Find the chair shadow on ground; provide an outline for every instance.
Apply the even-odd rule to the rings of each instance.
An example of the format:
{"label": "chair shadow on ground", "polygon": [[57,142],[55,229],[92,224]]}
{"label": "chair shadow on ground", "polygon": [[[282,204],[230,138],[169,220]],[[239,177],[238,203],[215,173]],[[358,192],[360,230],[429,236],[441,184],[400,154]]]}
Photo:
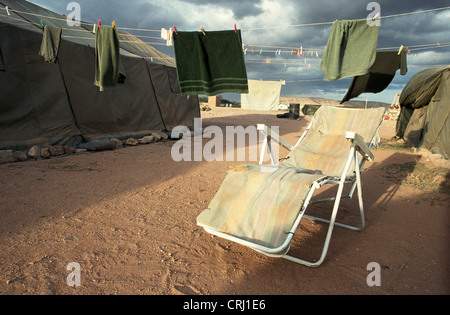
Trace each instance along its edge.
{"label": "chair shadow on ground", "polygon": [[[383,213],[377,210],[377,208],[389,208],[393,199],[400,187],[404,179],[408,177],[409,172],[406,170],[413,170],[417,162],[418,158],[407,154],[396,152],[382,162],[366,162],[364,170],[361,173],[363,202],[364,206],[365,228],[376,222]],[[292,255],[306,256],[305,259],[314,261],[319,259],[328,229],[328,224],[304,217],[302,220],[294,236],[289,254]],[[352,198],[342,198],[340,203],[336,221],[341,223],[359,227],[361,224],[361,218],[359,208],[356,188],[353,194]],[[329,220],[332,212],[334,201],[310,204],[306,210],[305,214]],[[354,238],[364,237],[361,232],[353,231],[335,225],[331,238],[330,247],[327,257],[329,258],[333,251],[333,239],[343,233],[347,235],[354,233]],[[328,198],[336,195],[338,185],[325,185],[314,194],[313,200]],[[395,174],[387,174],[386,170],[388,166],[399,162],[404,160],[410,167],[402,171]],[[351,183],[344,186],[343,196],[348,194],[351,187]],[[350,240],[346,241],[346,247],[351,248],[353,236]]]}

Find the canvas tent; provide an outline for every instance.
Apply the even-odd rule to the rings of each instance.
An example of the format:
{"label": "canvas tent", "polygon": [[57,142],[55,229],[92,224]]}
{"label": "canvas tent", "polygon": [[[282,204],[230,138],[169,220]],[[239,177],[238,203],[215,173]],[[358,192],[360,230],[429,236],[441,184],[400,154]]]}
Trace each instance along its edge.
{"label": "canvas tent", "polygon": [[[95,36],[92,32],[92,24],[83,23],[79,26],[68,26],[65,16],[60,15],[23,0],[0,0],[0,149],[23,149],[35,144],[70,145],[75,146],[82,141],[98,139],[137,137],[149,134],[153,131],[172,130],[176,125],[193,126],[194,117],[200,117],[198,96],[185,97],[180,94],[174,60],[126,32],[119,32],[120,48],[120,59],[126,79],[111,91],[100,92],[98,86],[94,86],[95,66]],[[43,32],[41,20],[47,25],[62,28],[62,34],[57,63],[46,63],[39,54]]]}
{"label": "canvas tent", "polygon": [[427,69],[415,74],[405,86],[401,93],[399,100],[401,109],[397,123],[396,130],[396,135],[401,138],[405,139],[416,147],[422,147],[434,153],[439,153],[447,159],[450,159],[450,66],[441,66]]}
{"label": "canvas tent", "polygon": [[241,108],[251,110],[278,110],[279,104],[279,100],[281,89],[282,81],[272,81],[252,80],[248,80],[248,94],[241,94]]}

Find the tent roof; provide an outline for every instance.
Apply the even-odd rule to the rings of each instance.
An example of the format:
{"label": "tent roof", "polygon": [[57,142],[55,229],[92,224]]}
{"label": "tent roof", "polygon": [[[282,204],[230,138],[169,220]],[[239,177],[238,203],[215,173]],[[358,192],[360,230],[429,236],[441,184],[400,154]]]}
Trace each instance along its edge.
{"label": "tent roof", "polygon": [[442,75],[446,71],[450,71],[450,65],[437,67],[429,68],[419,72],[412,77],[405,86],[401,93],[400,97],[399,102],[402,107],[408,107],[413,109],[422,107],[428,105],[434,95],[440,84]]}
{"label": "tent roof", "polygon": [[[24,0],[0,0],[0,22],[37,32],[42,32],[41,19],[47,25],[62,28],[62,39],[79,44],[94,47],[95,45],[95,34],[92,33],[93,25],[82,21],[80,26],[68,26],[65,15],[61,15]],[[119,38],[121,49],[121,54],[133,57],[144,58],[154,63],[175,67],[176,65],[174,59],[159,51],[127,32],[119,31]],[[8,15],[5,8],[8,5],[10,15]]]}

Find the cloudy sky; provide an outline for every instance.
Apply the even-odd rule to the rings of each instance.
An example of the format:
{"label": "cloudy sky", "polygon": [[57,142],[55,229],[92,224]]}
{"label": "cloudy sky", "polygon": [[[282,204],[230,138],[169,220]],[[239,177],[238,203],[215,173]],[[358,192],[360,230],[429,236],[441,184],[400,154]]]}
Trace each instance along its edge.
{"label": "cloudy sky", "polygon": [[[336,20],[353,19],[364,19],[377,10],[372,6],[368,8],[370,1],[356,0],[182,0],[77,0],[81,8],[81,20],[94,23],[100,18],[103,24],[109,24],[114,20],[118,28],[144,29],[149,31],[127,30],[165,53],[174,57],[173,47],[166,47],[158,30],[176,25],[178,30],[187,31],[199,30],[202,25],[206,31],[233,29],[235,23],[242,32],[242,38],[247,50],[245,56],[248,75],[249,79],[258,79],[274,81],[285,80],[287,84],[282,87],[281,96],[323,97],[339,100],[346,94],[352,78],[331,82],[323,81],[323,73],[319,68],[321,58],[331,30],[331,23]],[[450,7],[450,0],[378,0],[381,16],[378,49],[385,51],[396,50],[402,45],[410,49],[408,56],[408,73],[404,76],[400,76],[399,71],[387,90],[377,94],[368,93],[360,96],[358,100],[381,101],[391,103],[395,95],[401,91],[412,75],[428,67],[450,64],[450,8],[415,14],[404,14],[446,7]],[[68,14],[67,5],[70,1],[52,0],[28,0],[56,12]],[[290,52],[294,49],[301,47],[305,50],[305,56],[298,57]],[[239,95],[224,95],[230,99],[239,100]],[[264,63],[264,59],[270,59],[272,63]],[[276,55],[277,50],[282,51]]]}

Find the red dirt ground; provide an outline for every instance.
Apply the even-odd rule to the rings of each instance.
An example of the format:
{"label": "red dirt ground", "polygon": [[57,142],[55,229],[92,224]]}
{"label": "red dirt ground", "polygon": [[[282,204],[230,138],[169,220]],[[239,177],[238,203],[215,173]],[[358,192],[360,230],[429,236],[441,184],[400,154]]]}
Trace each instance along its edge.
{"label": "red dirt ground", "polygon": [[[273,295],[298,294],[450,294],[448,242],[450,223],[448,195],[402,184],[402,178],[391,179],[388,166],[422,162],[422,157],[410,151],[374,149],[375,161],[366,163],[362,176],[367,228],[361,233],[335,227],[326,261],[317,268],[308,268],[283,259],[267,257],[241,245],[212,236],[196,225],[196,216],[206,208],[225,176],[229,166],[244,163],[239,161],[189,162],[174,162],[171,157],[171,148],[175,141],[168,141],[94,153],[73,155],[57,158],[0,165],[0,294],[150,294],[154,295],[269,294]],[[260,123],[278,127],[282,136],[294,144],[309,121],[309,116],[298,120],[278,119],[274,113],[245,111],[239,109],[215,108],[202,114],[204,126],[250,125]],[[323,224],[304,219],[294,238],[290,253],[310,259],[318,259],[326,230]],[[353,198],[342,202],[339,220],[358,224],[357,200]],[[81,268],[81,286],[69,287],[65,281],[70,272],[66,268],[70,262],[78,262]],[[366,280],[370,272],[367,267],[371,261],[381,265],[381,286],[369,286]],[[382,138],[392,138],[395,122],[387,120],[380,131]],[[312,212],[329,212],[331,204],[309,207]]]}

